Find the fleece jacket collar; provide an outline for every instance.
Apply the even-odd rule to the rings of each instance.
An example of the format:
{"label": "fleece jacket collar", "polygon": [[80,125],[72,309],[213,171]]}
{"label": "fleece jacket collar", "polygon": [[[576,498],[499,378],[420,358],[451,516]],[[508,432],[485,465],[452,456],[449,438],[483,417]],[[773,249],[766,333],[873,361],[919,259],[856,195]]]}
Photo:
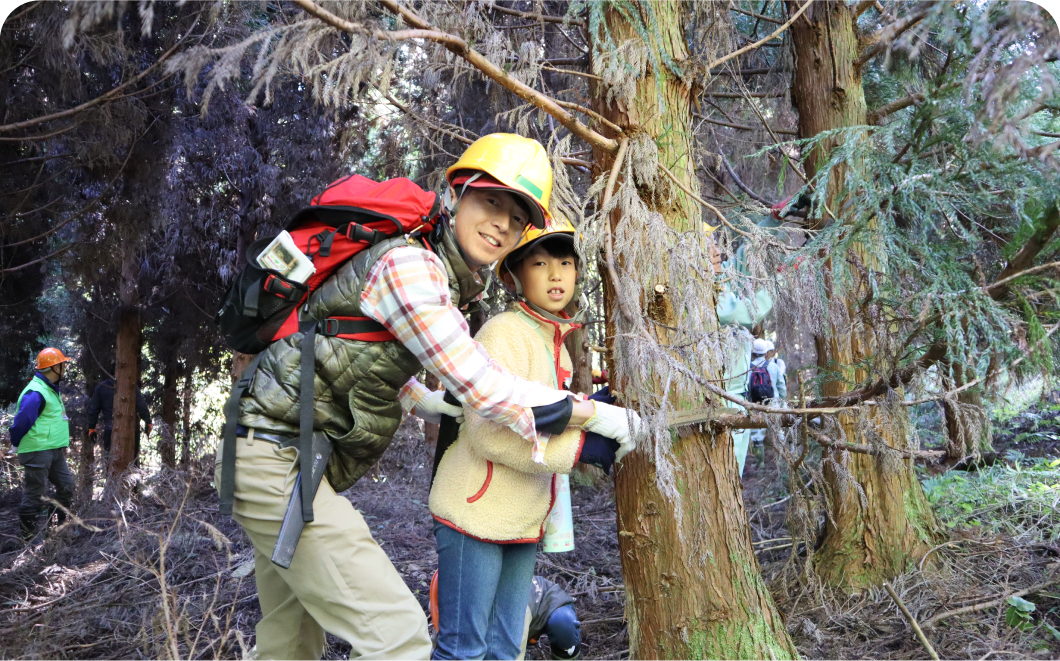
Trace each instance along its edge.
{"label": "fleece jacket collar", "polygon": [[[568,334],[576,329],[581,328],[581,324],[573,323],[558,323],[541,316],[536,312],[524,301],[518,301],[517,306],[518,311],[537,324],[538,330],[546,341],[551,334],[552,345],[551,349],[556,375],[556,384],[558,388],[564,388],[567,380],[572,376],[570,372],[562,367],[561,360],[561,347]],[[561,311],[559,315],[565,318],[569,317],[566,312]]]}

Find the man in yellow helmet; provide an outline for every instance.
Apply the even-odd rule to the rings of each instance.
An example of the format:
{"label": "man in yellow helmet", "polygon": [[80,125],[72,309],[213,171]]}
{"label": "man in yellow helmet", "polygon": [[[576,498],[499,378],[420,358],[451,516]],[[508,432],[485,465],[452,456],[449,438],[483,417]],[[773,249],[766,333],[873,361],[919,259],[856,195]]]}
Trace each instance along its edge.
{"label": "man in yellow helmet", "polygon": [[[595,413],[592,403],[574,399],[569,393],[518,378],[500,368],[470,336],[464,314],[481,299],[489,280],[489,265],[503,258],[515,245],[526,226],[545,227],[553,175],[546,152],[538,142],[512,134],[492,134],[477,140],[447,172],[447,184],[436,232],[423,239],[402,236],[380,242],[358,254],[310,294],[306,307],[312,318],[365,317],[381,325],[394,339],[372,342],[318,335],[314,342],[316,395],[313,411],[313,431],[321,431],[320,422],[339,416],[354,420],[348,433],[335,441],[328,469],[349,467],[347,486],[371,466],[357,457],[379,457],[400,422],[403,409],[430,421],[461,414],[461,406],[443,401],[445,392],[430,392],[412,376],[424,368],[438,378],[456,402],[526,438],[528,454],[539,433],[556,434],[586,424]],[[270,562],[298,473],[298,394],[302,333],[274,342],[263,352],[245,395],[239,400],[233,514],[255,546],[256,583],[263,617],[257,626],[257,654],[262,658],[320,658],[325,630],[351,643],[351,657],[428,659],[430,643],[423,611],[373,537],[361,514],[324,479],[313,500],[314,520],[306,522],[288,567]]]}
{"label": "man in yellow helmet", "polygon": [[[68,509],[73,500],[75,480],[66,462],[65,453],[70,439],[68,418],[60,394],[55,385],[63,378],[69,359],[57,348],[46,348],[40,352],[36,360],[36,373],[19,397],[16,415],[10,429],[10,437],[13,448],[17,450],[19,462],[24,468],[25,484],[19,511],[22,536],[28,543],[35,536],[42,503],[42,496],[49,480],[56,488],[55,500]],[[60,526],[65,520],[65,512],[58,510],[57,516]]]}

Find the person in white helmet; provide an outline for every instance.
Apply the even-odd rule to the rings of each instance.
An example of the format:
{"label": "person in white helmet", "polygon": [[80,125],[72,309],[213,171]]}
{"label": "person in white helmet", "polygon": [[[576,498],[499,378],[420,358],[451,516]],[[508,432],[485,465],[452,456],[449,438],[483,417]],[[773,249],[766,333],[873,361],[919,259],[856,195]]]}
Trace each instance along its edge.
{"label": "person in white helmet", "polygon": [[[775,407],[783,407],[787,396],[786,377],[786,366],[782,359],[776,358],[775,346],[771,341],[759,338],[753,341],[752,356],[747,384],[747,397],[751,402],[762,403]],[[754,429],[750,434],[755,456],[761,461],[764,454],[765,429]]]}

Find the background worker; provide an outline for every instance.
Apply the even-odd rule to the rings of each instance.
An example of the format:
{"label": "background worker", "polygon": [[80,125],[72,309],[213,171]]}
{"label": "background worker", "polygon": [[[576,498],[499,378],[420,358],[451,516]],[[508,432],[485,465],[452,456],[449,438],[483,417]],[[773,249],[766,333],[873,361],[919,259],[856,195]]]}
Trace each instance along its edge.
{"label": "background worker", "polygon": [[[765,288],[757,290],[753,302],[737,296],[726,282],[718,295],[716,309],[723,332],[727,334],[727,344],[732,350],[725,358],[724,377],[726,390],[731,394],[744,397],[747,389],[747,381],[751,366],[753,337],[750,330],[761,322],[773,309],[773,300]],[[731,434],[739,470],[742,477],[752,432],[748,429],[732,429]],[[735,259],[724,264],[715,245],[711,256],[715,273],[719,274],[728,266],[744,273],[742,261],[743,246],[737,251]]]}
{"label": "background worker", "polygon": [[[771,341],[764,339],[756,339],[753,343],[750,370],[747,379],[747,393],[750,401],[776,407],[784,407],[787,393],[784,361],[775,357],[775,347]],[[751,440],[756,458],[760,462],[764,460],[764,443],[766,436],[766,429],[756,429],[751,431]]]}
{"label": "background worker", "polygon": [[[17,412],[10,428],[10,437],[13,448],[17,449],[19,463],[23,467],[25,481],[22,499],[18,510],[23,541],[30,542],[36,534],[43,496],[48,480],[55,486],[55,500],[68,509],[73,501],[75,480],[66,462],[65,452],[70,440],[68,417],[59,392],[55,385],[62,380],[70,360],[57,348],[46,348],[38,354],[36,361],[36,373],[22,392],[17,403]],[[65,523],[66,513],[61,509],[56,512],[58,525]]]}
{"label": "background worker", "polygon": [[[89,429],[89,437],[92,442],[100,441],[105,454],[109,454],[111,448],[113,415],[113,407],[115,388],[114,379],[109,376],[97,384],[87,405],[87,425]],[[141,391],[137,388],[136,399],[136,414],[145,424],[147,433],[149,437],[153,428],[151,414],[146,401]],[[140,449],[140,423],[135,425],[135,443],[134,460],[138,457]],[[102,429],[96,429],[101,415],[102,417]],[[116,368],[111,364],[110,374],[114,374]]]}

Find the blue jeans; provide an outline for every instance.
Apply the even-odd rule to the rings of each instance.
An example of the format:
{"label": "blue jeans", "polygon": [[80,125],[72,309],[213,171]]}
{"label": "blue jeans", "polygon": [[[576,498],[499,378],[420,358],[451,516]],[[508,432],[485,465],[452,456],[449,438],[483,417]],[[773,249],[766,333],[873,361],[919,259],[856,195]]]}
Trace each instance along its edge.
{"label": "blue jeans", "polygon": [[478,540],[436,522],[434,528],[438,553],[438,607],[439,623],[438,642],[433,659],[517,659],[520,654],[526,611],[532,585],[537,543],[498,544]]}

